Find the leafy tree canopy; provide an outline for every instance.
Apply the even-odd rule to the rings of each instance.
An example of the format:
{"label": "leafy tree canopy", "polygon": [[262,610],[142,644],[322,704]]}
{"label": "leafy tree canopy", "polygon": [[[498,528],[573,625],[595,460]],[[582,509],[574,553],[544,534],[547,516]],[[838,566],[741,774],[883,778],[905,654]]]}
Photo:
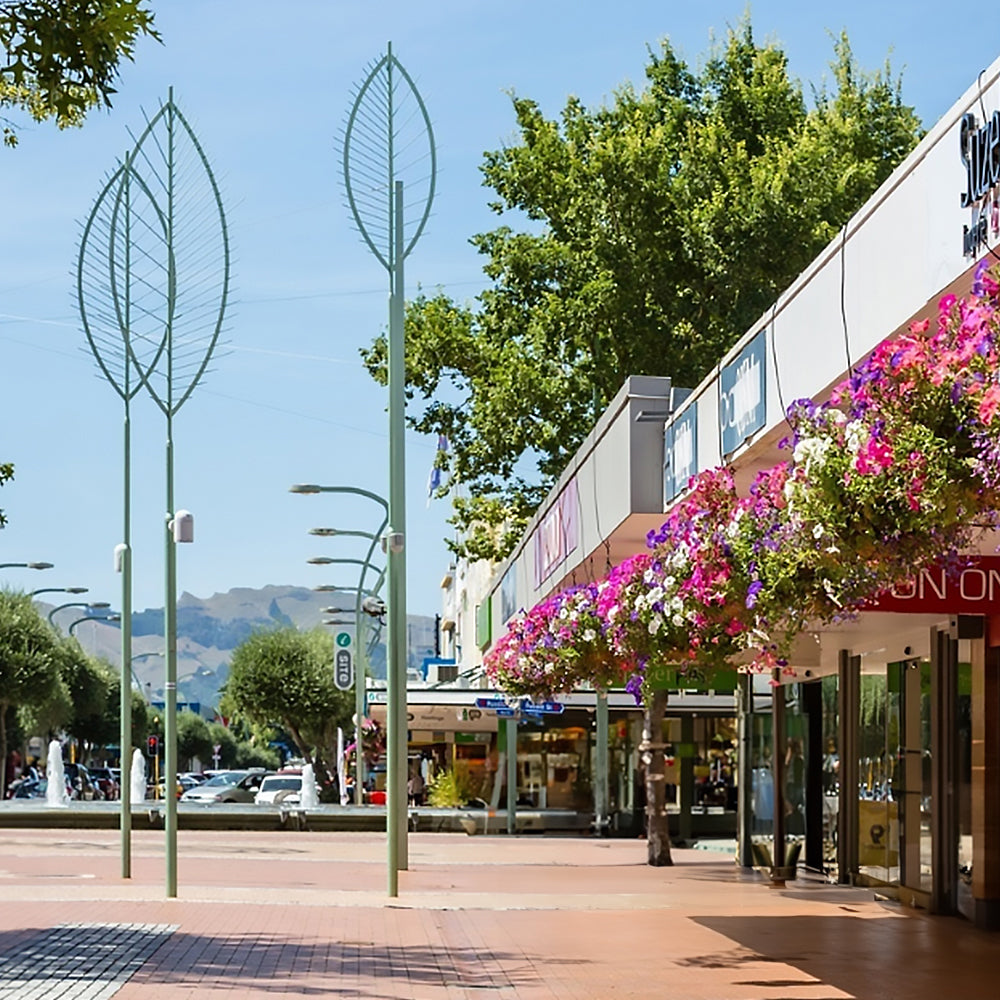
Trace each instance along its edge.
{"label": "leafy tree canopy", "polygon": [[[0,590],[0,760],[6,759],[7,745],[6,721],[9,707],[23,708],[44,705],[54,694],[61,682],[57,662],[57,640],[53,631],[38,613],[28,595]],[[0,767],[0,798],[2,798],[5,769]]]}
{"label": "leafy tree canopy", "polygon": [[[677,385],[693,386],[819,252],[918,141],[922,128],[889,65],[872,74],[858,69],[845,34],[835,40],[831,90],[816,87],[808,103],[800,84],[788,76],[786,54],[774,44],[757,45],[747,20],[713,48],[697,71],[681,60],[667,40],[649,57],[644,88],[621,87],[609,105],[591,109],[571,97],[558,120],[548,119],[533,100],[512,96],[518,138],[505,148],[486,153],[481,170],[503,224],[474,238],[490,285],[470,307],[441,294],[423,294],[407,305],[407,391],[425,403],[410,421],[418,431],[449,436],[451,484],[463,486],[451,520],[460,529],[456,552],[467,557],[499,559],[509,552],[526,522],[593,424],[594,413],[611,399],[628,374],[670,375]],[[385,337],[362,354],[373,377],[386,381]],[[529,220],[520,230],[508,222],[513,210]]]}
{"label": "leafy tree canopy", "polygon": [[181,759],[189,763],[191,759],[197,757],[203,764],[211,762],[211,758],[213,745],[209,728],[207,721],[199,715],[188,710],[177,713],[177,736],[178,754]]}
{"label": "leafy tree canopy", "polygon": [[282,727],[291,737],[305,759],[318,761],[331,775],[335,773],[334,758],[337,727],[348,725],[354,709],[353,692],[338,691],[333,680],[333,641],[330,634],[318,629],[307,633],[285,627],[255,633],[233,652],[224,698],[251,726]]}
{"label": "leafy tree canopy", "polygon": [[[137,39],[143,35],[159,38],[145,0],[0,0],[0,109],[16,109],[27,113],[36,121],[54,120],[60,129],[80,124],[90,108],[99,105],[109,106],[122,59],[132,60]],[[0,118],[4,142],[12,146],[18,142],[15,127],[8,119]]]}
{"label": "leafy tree canopy", "polygon": [[[0,487],[13,478],[14,474],[14,468],[12,464],[8,463],[0,463]],[[0,508],[0,529],[6,525],[6,519],[3,510]]]}

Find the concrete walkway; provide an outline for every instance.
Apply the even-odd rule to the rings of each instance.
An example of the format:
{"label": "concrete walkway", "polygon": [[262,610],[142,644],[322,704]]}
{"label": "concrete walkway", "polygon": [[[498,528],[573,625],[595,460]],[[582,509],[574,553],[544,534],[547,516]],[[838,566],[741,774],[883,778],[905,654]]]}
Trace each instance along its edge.
{"label": "concrete walkway", "polygon": [[119,878],[119,842],[115,830],[0,832],[0,1000],[122,1000],[230,996],[261,998],[317,996],[419,1000],[474,998],[568,1000],[628,998],[684,1000],[911,1000],[915,998],[991,1000],[999,995],[1000,940],[953,918],[932,917],[873,899],[872,892],[801,882],[779,891],[741,872],[724,855],[702,850],[676,851],[674,868],[647,868],[643,841],[415,834],[410,836],[410,870],[401,874],[399,899],[386,898],[385,841],[382,835],[180,831],[179,899],[164,899],[163,834],[149,831],[134,836],[133,879]]}

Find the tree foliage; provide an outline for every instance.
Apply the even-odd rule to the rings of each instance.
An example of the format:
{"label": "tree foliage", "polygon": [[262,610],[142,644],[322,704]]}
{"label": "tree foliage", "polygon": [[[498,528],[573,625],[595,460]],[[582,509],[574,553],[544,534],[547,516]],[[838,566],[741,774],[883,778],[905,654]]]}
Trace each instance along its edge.
{"label": "tree foliage", "polygon": [[[629,374],[671,375],[675,384],[693,386],[819,252],[918,141],[921,127],[888,64],[875,74],[859,71],[845,35],[834,42],[833,89],[815,88],[808,103],[800,84],[788,76],[786,54],[774,44],[757,45],[748,21],[730,31],[697,71],[686,64],[667,41],[649,55],[644,89],[624,85],[607,106],[590,109],[571,97],[558,119],[547,118],[534,100],[512,96],[518,136],[509,146],[487,153],[481,170],[503,224],[473,237],[490,284],[473,306],[458,304],[442,293],[420,296],[406,308],[408,392],[425,403],[410,423],[421,432],[448,435],[451,484],[464,487],[453,503],[460,555],[498,559],[506,553],[603,408]],[[372,375],[385,381],[385,337],[362,354]],[[512,211],[528,220],[520,230],[509,222]]]}
{"label": "tree foliage", "polygon": [[[0,486],[2,486],[8,481],[12,480],[14,475],[14,466],[9,463],[0,463]],[[2,509],[0,509],[0,529],[6,525],[6,518]]]}
{"label": "tree foliage", "polygon": [[353,693],[337,690],[333,680],[333,641],[330,634],[318,629],[306,633],[288,627],[267,631],[258,631],[233,651],[225,693],[226,702],[253,726],[282,727],[292,738],[304,758],[314,764],[318,775],[324,768],[331,781],[336,775],[336,729],[348,725],[354,709]]}
{"label": "tree foliage", "polygon": [[[59,687],[60,679],[57,663],[56,638],[51,629],[38,613],[28,595],[0,590],[0,763],[6,759],[7,745],[6,720],[9,707],[22,708],[43,705]],[[0,799],[4,791],[5,767],[0,767]]]}
{"label": "tree foliage", "polygon": [[[54,120],[60,129],[80,124],[92,106],[110,106],[121,61],[133,59],[136,42],[143,35],[159,39],[145,0],[0,0],[0,109],[16,109],[27,113],[36,121]],[[16,145],[16,129],[8,119],[0,118],[5,144]]]}
{"label": "tree foliage", "polygon": [[197,757],[203,764],[211,760],[213,744],[207,721],[198,714],[188,710],[177,713],[177,741],[178,757],[189,764],[192,759]]}

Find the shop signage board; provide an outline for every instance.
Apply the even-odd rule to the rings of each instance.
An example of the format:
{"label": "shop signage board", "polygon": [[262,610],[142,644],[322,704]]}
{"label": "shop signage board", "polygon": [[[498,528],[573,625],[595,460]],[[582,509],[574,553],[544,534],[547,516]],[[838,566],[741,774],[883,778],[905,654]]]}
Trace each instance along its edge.
{"label": "shop signage board", "polygon": [[721,450],[724,455],[731,454],[753,434],[765,426],[766,416],[766,330],[761,330],[742,350],[733,361],[721,369],[718,382],[719,390],[719,411]]}
{"label": "shop signage board", "polygon": [[556,568],[579,545],[579,529],[578,514],[579,500],[576,480],[572,479],[537,526],[534,535],[534,577],[536,590],[554,572]]}
{"label": "shop signage board", "polygon": [[995,110],[987,120],[983,109],[984,119],[981,123],[972,112],[963,115],[959,124],[959,156],[964,172],[964,189],[961,193],[961,207],[970,210],[970,222],[963,227],[963,253],[965,257],[975,257],[1000,235],[1000,203],[994,191],[1000,182],[1000,111]]}
{"label": "shop signage board", "polygon": [[985,614],[1000,614],[1000,556],[976,556],[969,558],[968,565],[961,568],[930,567],[921,570],[909,580],[881,594],[866,606],[866,610],[902,613]]}
{"label": "shop signage board", "polygon": [[670,423],[666,425],[664,437],[664,510],[680,494],[686,490],[689,479],[698,473],[697,424],[697,403],[690,405]]}

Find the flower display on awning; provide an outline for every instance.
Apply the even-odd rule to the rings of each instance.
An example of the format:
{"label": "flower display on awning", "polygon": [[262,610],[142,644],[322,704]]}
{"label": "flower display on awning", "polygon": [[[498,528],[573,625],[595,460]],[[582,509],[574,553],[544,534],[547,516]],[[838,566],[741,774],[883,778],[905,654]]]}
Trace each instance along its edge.
{"label": "flower display on awning", "polygon": [[630,557],[599,581],[558,593],[510,620],[508,631],[486,655],[486,671],[497,686],[514,694],[545,696],[583,686],[625,686],[640,696],[658,667],[739,662],[744,670],[786,669],[795,637],[810,623],[845,620],[857,615],[867,601],[902,581],[932,553],[957,570],[976,535],[1000,522],[1000,284],[984,262],[977,269],[971,295],[960,301],[948,294],[939,302],[937,319],[913,323],[909,330],[880,344],[822,403],[797,399],[786,410],[791,434],[781,445],[791,456],[758,475],[744,498],[737,495],[731,471],[721,466],[691,478],[688,492],[647,540],[648,551]]}

